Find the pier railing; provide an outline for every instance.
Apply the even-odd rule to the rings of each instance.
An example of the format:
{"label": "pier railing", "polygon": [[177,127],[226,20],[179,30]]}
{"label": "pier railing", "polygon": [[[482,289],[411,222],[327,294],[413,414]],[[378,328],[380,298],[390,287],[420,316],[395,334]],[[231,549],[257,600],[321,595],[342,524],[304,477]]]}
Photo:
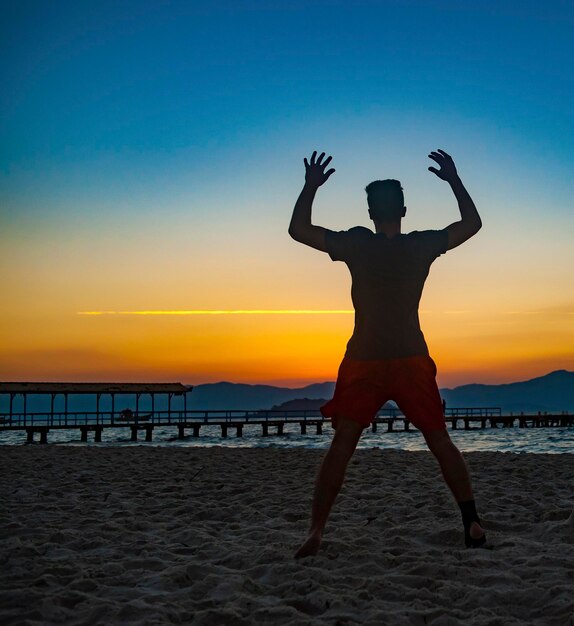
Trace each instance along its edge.
{"label": "pier railing", "polygon": [[[93,432],[95,442],[102,442],[102,432],[107,429],[130,428],[132,441],[138,441],[138,432],[145,431],[145,441],[152,441],[154,428],[176,426],[178,439],[186,437],[186,430],[192,430],[194,437],[198,437],[203,426],[220,426],[222,437],[227,437],[229,429],[235,430],[237,437],[243,437],[243,427],[260,425],[262,436],[269,436],[271,427],[276,435],[283,435],[286,424],[298,425],[302,435],[306,435],[308,426],[314,427],[318,435],[322,434],[323,425],[331,420],[323,417],[319,410],[264,410],[256,411],[231,409],[227,410],[175,410],[146,412],[118,413],[100,411],[92,412],[57,412],[0,414],[0,431],[26,431],[28,443],[34,442],[34,433],[39,433],[41,443],[46,443],[49,430],[80,429],[82,441],[87,442],[89,432]],[[477,428],[512,428],[516,424],[521,428],[529,428],[553,426],[574,426],[574,414],[565,411],[553,414],[541,413],[502,414],[501,407],[456,407],[445,410],[445,424],[449,424],[452,430],[460,429],[473,430]],[[387,432],[397,431],[396,424],[402,424],[402,431],[409,432],[411,427],[410,421],[397,409],[380,409],[371,425],[372,431],[376,432],[379,425],[385,425]]]}
{"label": "pier railing", "polygon": [[[231,409],[227,410],[201,410],[141,411],[126,417],[117,412],[45,412],[0,414],[0,430],[9,428],[20,429],[29,427],[72,428],[83,426],[122,426],[150,424],[156,426],[167,426],[185,423],[193,424],[256,423],[272,422],[276,421],[291,422],[326,420],[319,410],[248,410]],[[456,407],[445,411],[446,420],[453,418],[485,418],[501,416],[501,407],[474,407],[464,408]],[[400,409],[380,409],[377,415],[377,419],[405,419]]]}

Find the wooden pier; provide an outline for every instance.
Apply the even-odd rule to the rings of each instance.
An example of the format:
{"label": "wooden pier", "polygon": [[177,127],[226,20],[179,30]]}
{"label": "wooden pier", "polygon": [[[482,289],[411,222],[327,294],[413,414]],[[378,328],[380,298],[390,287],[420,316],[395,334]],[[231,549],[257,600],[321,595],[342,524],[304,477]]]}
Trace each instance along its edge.
{"label": "wooden pier", "polygon": [[[32,444],[37,433],[40,443],[48,443],[48,432],[56,430],[80,430],[80,440],[86,443],[91,432],[95,442],[101,442],[104,429],[130,429],[130,441],[137,441],[141,430],[146,442],[152,442],[155,428],[172,427],[178,440],[188,436],[199,437],[203,426],[217,426],[224,439],[233,431],[236,437],[242,437],[246,426],[261,428],[261,436],[284,435],[286,426],[298,428],[301,435],[307,434],[308,428],[321,435],[325,424],[330,425],[330,419],[324,418],[318,410],[187,410],[186,396],[193,388],[176,383],[122,383],[0,383],[0,394],[10,394],[10,412],[0,414],[0,431],[19,431],[26,434],[26,441]],[[445,409],[445,423],[453,430],[470,430],[490,428],[511,428],[570,427],[574,425],[574,415],[567,412],[556,414],[503,414],[500,407],[464,407]],[[416,430],[398,409],[381,409],[371,426],[373,433],[381,427],[390,432]],[[68,412],[67,407],[67,394],[90,393],[97,395],[96,412]],[[26,412],[26,394],[42,394],[51,394],[51,412]],[[135,411],[128,409],[117,412],[114,406],[114,394],[135,394]],[[100,396],[105,393],[112,394],[112,411],[99,411]],[[54,412],[54,398],[56,394],[66,394],[65,412]],[[144,393],[151,395],[151,411],[139,411],[139,396]],[[168,395],[167,410],[156,410],[154,396],[161,393]],[[24,395],[24,411],[13,412],[13,396]],[[183,410],[171,410],[172,395],[183,395]]]}
{"label": "wooden pier", "polygon": [[[38,433],[40,443],[48,443],[48,432],[56,430],[79,430],[81,441],[86,442],[92,432],[94,442],[102,442],[102,431],[110,429],[129,429],[131,441],[137,441],[141,431],[146,442],[152,442],[155,428],[173,427],[176,438],[183,439],[187,436],[199,437],[203,426],[219,427],[221,437],[226,438],[232,432],[237,437],[243,437],[245,427],[256,427],[260,429],[260,436],[285,435],[287,426],[294,427],[302,435],[308,434],[309,428],[317,435],[323,434],[323,425],[330,425],[330,418],[325,418],[317,411],[252,411],[228,410],[224,411],[175,411],[170,413],[158,411],[144,421],[139,421],[136,413],[130,422],[114,420],[111,413],[26,414],[13,414],[11,419],[4,415],[0,415],[0,431],[19,431],[25,433],[30,444]],[[511,428],[570,427],[574,425],[574,414],[502,415],[500,408],[458,408],[448,409],[444,421],[451,430],[473,430],[489,428]],[[387,409],[379,413],[370,427],[373,433],[382,427],[387,432],[408,432],[416,430],[409,421],[397,410]]]}

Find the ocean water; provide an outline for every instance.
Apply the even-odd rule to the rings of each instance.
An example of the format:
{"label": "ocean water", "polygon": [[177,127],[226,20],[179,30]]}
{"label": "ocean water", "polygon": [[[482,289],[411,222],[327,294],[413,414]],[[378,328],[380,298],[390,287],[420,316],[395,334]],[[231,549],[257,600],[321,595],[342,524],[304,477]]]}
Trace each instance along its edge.
{"label": "ocean water", "polygon": [[[283,436],[275,434],[275,427],[270,426],[270,435],[266,437],[261,436],[261,426],[251,425],[243,427],[243,437],[235,437],[235,428],[228,428],[228,438],[222,438],[220,426],[201,426],[200,437],[193,437],[190,429],[184,440],[177,439],[177,427],[155,427],[152,442],[145,442],[145,431],[140,431],[138,442],[130,442],[130,428],[105,429],[102,434],[102,443],[93,442],[94,433],[88,433],[88,443],[81,442],[79,429],[61,430],[51,430],[48,434],[48,443],[79,446],[119,446],[206,447],[211,446],[257,448],[263,447],[282,448],[327,448],[330,444],[334,431],[329,424],[323,424],[323,434],[317,435],[313,426],[308,426],[307,435],[301,435],[298,424],[285,424]],[[519,428],[493,428],[470,430],[449,430],[452,439],[462,452],[495,451],[518,453],[532,453],[559,454],[574,453],[574,427]],[[387,433],[385,425],[380,424],[377,433],[372,433],[370,428],[364,431],[358,445],[358,449],[387,448],[409,450],[426,450],[425,442],[420,432],[413,428],[410,432],[398,431]],[[0,445],[26,445],[25,432],[0,431]],[[40,439],[37,433],[34,438]]]}

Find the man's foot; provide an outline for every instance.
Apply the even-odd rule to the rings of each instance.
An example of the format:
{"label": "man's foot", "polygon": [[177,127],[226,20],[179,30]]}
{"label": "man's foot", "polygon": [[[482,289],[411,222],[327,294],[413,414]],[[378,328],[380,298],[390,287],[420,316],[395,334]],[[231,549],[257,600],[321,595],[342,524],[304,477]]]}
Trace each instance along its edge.
{"label": "man's foot", "polygon": [[312,533],[305,542],[299,549],[295,554],[294,557],[296,559],[302,558],[308,556],[313,556],[317,554],[319,550],[322,538],[321,533]]}
{"label": "man's foot", "polygon": [[476,522],[472,522],[468,531],[468,533],[466,533],[465,540],[466,547],[474,548],[482,546],[486,541],[486,537],[485,532],[481,526]]}

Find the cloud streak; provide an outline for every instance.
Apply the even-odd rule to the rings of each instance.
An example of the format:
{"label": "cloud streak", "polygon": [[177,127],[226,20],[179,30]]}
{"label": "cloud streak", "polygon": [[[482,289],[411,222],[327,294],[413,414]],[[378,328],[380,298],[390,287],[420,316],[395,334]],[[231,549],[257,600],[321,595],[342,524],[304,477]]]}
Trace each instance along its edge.
{"label": "cloud streak", "polygon": [[91,316],[130,315],[151,315],[155,316],[162,315],[263,315],[327,315],[350,314],[355,312],[352,310],[144,310],[140,311],[81,311],[77,312],[78,315]]}

